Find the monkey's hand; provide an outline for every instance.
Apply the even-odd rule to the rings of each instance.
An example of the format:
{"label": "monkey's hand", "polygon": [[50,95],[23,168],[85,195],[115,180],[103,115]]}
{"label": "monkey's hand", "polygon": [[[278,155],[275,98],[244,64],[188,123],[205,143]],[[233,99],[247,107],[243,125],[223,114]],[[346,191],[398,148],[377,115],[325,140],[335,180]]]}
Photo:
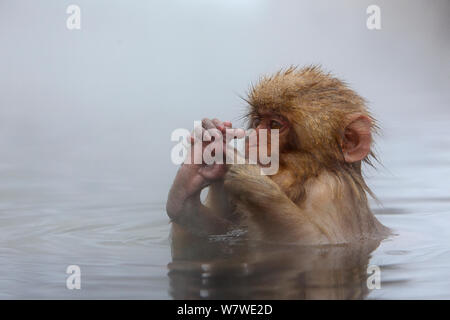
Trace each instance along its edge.
{"label": "monkey's hand", "polygon": [[246,216],[248,221],[249,227],[255,226],[261,230],[260,234],[264,235],[265,240],[286,241],[300,241],[304,244],[313,243],[319,243],[323,236],[321,229],[309,218],[307,213],[290,200],[286,194],[282,191],[278,185],[267,176],[261,174],[260,166],[255,165],[246,164],[244,165],[234,165],[230,167],[225,177],[225,189],[231,196],[238,210]]}
{"label": "monkey's hand", "polygon": [[[204,118],[201,126],[196,127],[188,139],[190,143],[190,151],[184,164],[189,164],[192,170],[196,170],[199,175],[200,180],[204,179],[201,184],[201,189],[212,182],[223,178],[227,170],[226,162],[227,154],[231,149],[228,143],[235,137],[243,137],[246,132],[242,129],[233,129],[231,122],[227,121],[223,122],[217,119],[212,119]],[[214,155],[210,152],[213,150]]]}
{"label": "monkey's hand", "polygon": [[[222,134],[229,130],[234,134],[244,135],[243,129],[231,129],[232,124],[229,122],[222,122],[216,119],[211,120],[206,118],[202,120],[202,126],[196,127],[191,135],[188,139],[191,145],[190,151],[186,160],[179,170],[176,177],[169,194],[166,206],[167,213],[173,222],[197,234],[217,234],[227,230],[231,223],[202,204],[200,200],[200,194],[203,189],[215,182],[222,180],[227,170],[225,161],[218,163],[214,162],[209,164],[203,158],[204,150],[212,143],[216,143],[221,144],[223,152],[222,156],[225,158],[225,154],[229,149],[227,145],[227,136]],[[194,159],[201,159],[200,163],[195,163]]]}
{"label": "monkey's hand", "polygon": [[[194,165],[183,164],[179,170],[170,191],[166,205],[166,210],[169,217],[173,223],[193,234],[202,235],[218,234],[225,233],[229,228],[231,224],[210,209],[203,205],[200,199],[200,194],[203,188],[209,185],[212,181],[204,176],[199,172],[203,169]],[[211,170],[207,174],[214,174]]]}

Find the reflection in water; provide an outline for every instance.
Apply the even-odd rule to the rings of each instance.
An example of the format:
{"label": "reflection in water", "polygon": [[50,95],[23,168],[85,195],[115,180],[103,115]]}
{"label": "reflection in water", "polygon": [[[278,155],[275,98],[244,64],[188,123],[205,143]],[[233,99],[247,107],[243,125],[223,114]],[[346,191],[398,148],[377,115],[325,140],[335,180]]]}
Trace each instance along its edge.
{"label": "reflection in water", "polygon": [[367,269],[371,253],[378,247],[380,241],[363,242],[352,245],[334,245],[310,247],[294,245],[279,245],[264,243],[251,243],[244,240],[228,239],[200,239],[185,241],[175,238],[172,244],[172,260],[169,264],[170,292],[174,299],[362,299],[368,295],[367,280]]}

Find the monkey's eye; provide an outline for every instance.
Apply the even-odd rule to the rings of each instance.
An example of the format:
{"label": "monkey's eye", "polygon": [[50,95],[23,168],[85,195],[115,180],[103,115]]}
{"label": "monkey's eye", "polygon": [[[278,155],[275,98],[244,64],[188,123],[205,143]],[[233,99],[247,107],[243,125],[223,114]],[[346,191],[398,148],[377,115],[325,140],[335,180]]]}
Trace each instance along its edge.
{"label": "monkey's eye", "polygon": [[273,129],[280,129],[284,126],[281,123],[275,120],[272,120],[270,123],[270,128]]}
{"label": "monkey's eye", "polygon": [[253,120],[253,126],[251,127],[256,128],[260,125],[261,120],[260,122],[260,119],[257,118]]}

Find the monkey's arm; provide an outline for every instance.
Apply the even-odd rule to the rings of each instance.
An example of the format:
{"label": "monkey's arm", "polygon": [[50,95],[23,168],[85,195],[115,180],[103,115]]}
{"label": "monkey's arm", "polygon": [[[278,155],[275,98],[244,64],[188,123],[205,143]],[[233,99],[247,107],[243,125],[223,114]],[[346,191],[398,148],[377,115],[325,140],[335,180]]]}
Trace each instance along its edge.
{"label": "monkey's arm", "polygon": [[166,205],[166,210],[168,215],[173,223],[178,225],[178,229],[183,228],[192,233],[198,235],[221,234],[229,230],[231,224],[228,220],[223,218],[217,213],[202,204],[200,198],[200,194],[203,188],[207,187],[211,183],[198,174],[198,169],[190,165],[183,165],[178,172],[170,191]]}
{"label": "monkey's arm", "polygon": [[263,232],[266,239],[276,240],[301,241],[304,243],[318,243],[326,236],[321,229],[308,215],[306,211],[300,208],[286,196],[279,186],[268,177],[260,174],[260,168],[256,165],[250,165],[237,165],[231,166],[225,177],[225,187],[227,191],[232,197],[237,207],[237,210],[248,216],[250,223],[255,223]]}

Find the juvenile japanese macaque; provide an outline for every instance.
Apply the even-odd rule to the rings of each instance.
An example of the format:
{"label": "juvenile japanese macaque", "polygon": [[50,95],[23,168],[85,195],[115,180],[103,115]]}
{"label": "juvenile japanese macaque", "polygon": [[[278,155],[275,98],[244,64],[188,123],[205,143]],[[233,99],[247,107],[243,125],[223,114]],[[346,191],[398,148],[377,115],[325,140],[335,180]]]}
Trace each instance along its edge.
{"label": "juvenile japanese macaque", "polygon": [[[370,164],[371,156],[372,135],[376,127],[374,120],[366,108],[364,100],[343,82],[315,67],[298,68],[293,67],[262,78],[250,91],[247,100],[249,107],[247,117],[249,128],[255,129],[258,135],[261,129],[279,130],[279,171],[273,175],[262,175],[259,166],[254,164],[183,164],[176,177],[168,197],[167,212],[173,223],[173,237],[181,241],[190,235],[203,235],[222,234],[234,229],[247,229],[247,237],[252,239],[303,244],[335,244],[356,242],[365,239],[380,239],[388,235],[389,230],[378,221],[369,209],[367,195],[371,193],[362,176],[361,167],[362,161]],[[232,128],[231,123],[217,120],[203,119],[203,130],[217,129],[223,132]],[[200,191],[209,186],[206,206],[200,201]],[[249,145],[248,150],[261,146]]]}

